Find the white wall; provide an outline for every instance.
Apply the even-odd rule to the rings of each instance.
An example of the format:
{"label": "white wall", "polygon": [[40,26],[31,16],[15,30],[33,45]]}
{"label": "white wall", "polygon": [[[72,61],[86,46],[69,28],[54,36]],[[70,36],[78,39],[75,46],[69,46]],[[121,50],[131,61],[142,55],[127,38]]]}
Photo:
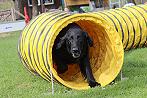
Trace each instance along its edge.
{"label": "white wall", "polygon": [[9,32],[15,31],[22,30],[25,26],[26,25],[24,20],[22,20],[20,21],[11,22],[5,23],[0,23],[0,33]]}

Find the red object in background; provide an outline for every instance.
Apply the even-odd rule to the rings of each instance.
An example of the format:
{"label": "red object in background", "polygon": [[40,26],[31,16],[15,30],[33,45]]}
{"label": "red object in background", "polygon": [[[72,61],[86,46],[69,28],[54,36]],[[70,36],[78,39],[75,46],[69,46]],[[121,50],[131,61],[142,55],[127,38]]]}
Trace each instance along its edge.
{"label": "red object in background", "polygon": [[30,19],[27,13],[27,10],[25,5],[24,10],[25,21],[26,25],[29,23]]}

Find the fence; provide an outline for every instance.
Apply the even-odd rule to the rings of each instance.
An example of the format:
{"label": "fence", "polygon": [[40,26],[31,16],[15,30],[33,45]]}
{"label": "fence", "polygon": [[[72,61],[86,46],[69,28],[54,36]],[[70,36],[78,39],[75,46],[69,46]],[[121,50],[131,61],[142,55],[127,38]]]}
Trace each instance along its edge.
{"label": "fence", "polygon": [[14,21],[16,20],[16,14],[20,15],[21,17],[25,18],[24,15],[19,12],[13,8],[10,8],[12,9],[1,11],[0,12],[0,22]]}

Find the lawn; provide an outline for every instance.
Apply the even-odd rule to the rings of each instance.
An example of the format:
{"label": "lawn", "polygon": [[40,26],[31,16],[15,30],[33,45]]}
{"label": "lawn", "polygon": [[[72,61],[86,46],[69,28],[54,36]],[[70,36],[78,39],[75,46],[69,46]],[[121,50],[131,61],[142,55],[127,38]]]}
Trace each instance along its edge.
{"label": "lawn", "polygon": [[92,89],[86,90],[76,91],[78,90],[72,90],[63,86],[59,84],[55,83],[55,93],[53,96],[51,93],[51,83],[50,83],[39,77],[31,74],[27,71],[21,63],[18,56],[17,51],[17,44],[19,36],[20,30],[19,32],[15,32],[6,34],[0,34],[0,98],[73,98],[77,97],[78,98],[146,98],[147,96],[147,48],[138,49],[130,51],[125,53],[125,56],[123,68],[123,76],[127,78],[126,79],[121,81],[120,78],[120,74],[116,79],[114,84],[109,85],[104,88],[98,87]]}

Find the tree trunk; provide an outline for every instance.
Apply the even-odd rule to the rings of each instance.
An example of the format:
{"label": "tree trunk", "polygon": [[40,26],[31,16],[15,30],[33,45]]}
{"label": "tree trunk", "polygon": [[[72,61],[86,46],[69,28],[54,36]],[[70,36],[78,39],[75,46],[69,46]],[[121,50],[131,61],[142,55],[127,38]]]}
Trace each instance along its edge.
{"label": "tree trunk", "polygon": [[61,4],[60,0],[54,0],[55,9],[58,9]]}
{"label": "tree trunk", "polygon": [[[27,1],[29,0],[13,0],[15,9],[16,10],[23,14],[24,14],[24,6],[29,7],[26,5],[28,5]],[[23,19],[20,15],[16,14],[16,19],[18,20]]]}
{"label": "tree trunk", "polygon": [[39,14],[38,5],[38,0],[32,0],[32,16],[33,18]]}

